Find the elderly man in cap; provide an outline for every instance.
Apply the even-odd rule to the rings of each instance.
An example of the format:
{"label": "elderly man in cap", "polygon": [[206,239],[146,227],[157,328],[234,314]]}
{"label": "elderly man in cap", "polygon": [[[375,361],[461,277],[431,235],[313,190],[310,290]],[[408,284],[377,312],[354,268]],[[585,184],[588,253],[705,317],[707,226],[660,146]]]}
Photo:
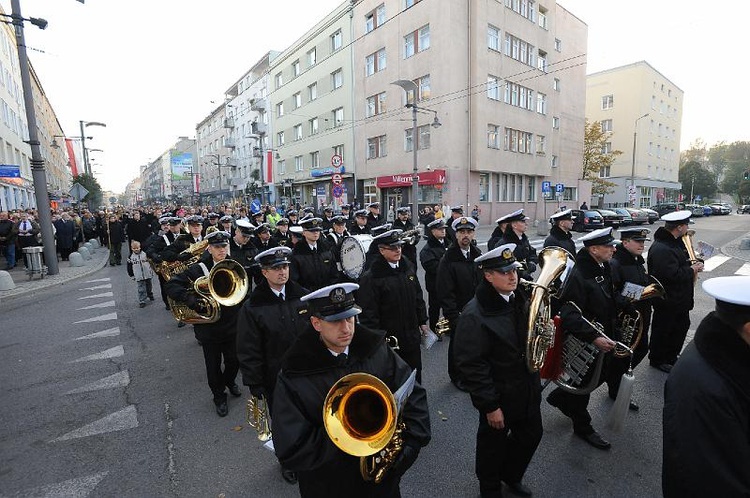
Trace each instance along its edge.
{"label": "elderly man in cap", "polygon": [[300,223],[303,239],[294,246],[292,257],[291,275],[294,280],[307,289],[316,290],[336,282],[338,278],[338,273],[336,267],[336,261],[332,250],[325,240],[321,239],[322,227],[322,220],[318,218],[308,218]]}
{"label": "elderly man in cap", "polygon": [[483,276],[476,289],[476,294],[465,307],[451,341],[456,341],[454,352],[458,370],[479,416],[476,444],[475,472],[479,480],[481,497],[502,497],[502,482],[506,483],[512,493],[521,496],[531,496],[531,491],[521,481],[542,437],[541,398],[539,373],[529,373],[525,358],[528,312],[528,296],[518,288],[519,279],[516,271],[522,266],[515,260],[513,244],[506,244],[476,258],[475,263]]}
{"label": "elderly man in cap", "polygon": [[666,373],[670,372],[680,353],[690,325],[689,312],[694,308],[694,283],[699,272],[703,271],[703,262],[691,260],[683,239],[687,234],[692,212],[687,209],[667,214],[661,217],[665,224],[654,232],[654,241],[648,253],[647,263],[650,274],[660,281],[666,292],[665,299],[654,303],[649,359],[652,366]]}
{"label": "elderly man in cap", "polygon": [[349,229],[350,235],[361,235],[370,234],[371,227],[368,223],[368,215],[367,211],[363,209],[364,210],[359,210],[354,213],[354,220],[351,224]]}
{"label": "elderly man in cap", "polygon": [[[450,208],[450,217],[446,221],[446,235],[451,244],[452,245],[456,245],[456,234],[452,226],[456,219],[463,217],[463,205],[455,206]],[[438,218],[436,215],[436,219]]]}
{"label": "elderly man in cap", "polygon": [[[392,225],[393,229],[399,229],[406,233],[412,231],[416,228],[410,219],[410,208],[405,206],[396,209],[396,218]],[[405,241],[403,248],[403,255],[409,259],[416,267],[417,261],[417,256],[416,245],[421,241],[421,236],[418,232],[412,239]]]}
{"label": "elderly man in cap", "polygon": [[367,221],[368,225],[372,228],[373,227],[382,225],[385,221],[380,211],[380,202],[373,202],[367,205],[369,212],[367,216]]}
{"label": "elderly man in cap", "polygon": [[750,386],[750,276],[728,276],[709,279],[702,284],[703,290],[716,300],[715,309],[702,320],[695,333],[694,340],[685,349],[667,379],[664,392],[662,490],[666,498],[695,496],[750,497]]}
{"label": "elderly man in cap", "polygon": [[446,239],[446,230],[444,221],[441,219],[436,219],[427,225],[428,232],[426,242],[419,254],[420,262],[425,272],[425,287],[428,293],[428,305],[429,325],[431,330],[435,330],[440,317],[440,308],[441,308],[437,284],[438,267],[450,243]]}
{"label": "elderly man in cap", "polygon": [[568,209],[552,214],[549,220],[552,225],[549,234],[546,238],[543,245],[544,248],[554,246],[564,249],[574,256],[576,252],[575,242],[573,241],[571,232],[573,224],[572,214],[572,210]]}
{"label": "elderly man in cap", "polygon": [[291,236],[289,232],[289,220],[286,218],[281,218],[276,222],[275,231],[272,236],[272,239],[276,246],[286,246],[291,248]]}
{"label": "elderly man in cap", "polygon": [[370,267],[361,277],[358,298],[363,306],[363,312],[360,318],[361,323],[368,327],[384,330],[397,338],[399,347],[398,353],[411,367],[417,370],[417,379],[421,382],[421,370],[422,366],[420,346],[422,334],[428,333],[428,317],[421,286],[416,274],[416,267],[407,259],[402,257],[401,251],[403,242],[400,237],[401,230],[389,230],[375,237],[372,242],[378,249],[379,253]]}
{"label": "elderly man in cap", "polygon": [[[453,229],[457,242],[448,248],[438,267],[436,287],[444,317],[448,319],[451,333],[455,330],[458,319],[464,307],[474,296],[477,286],[481,279],[481,275],[474,262],[481,254],[481,250],[473,243],[476,229],[478,222],[472,217],[459,217],[453,221]],[[455,368],[454,351],[454,338],[451,338],[448,350],[448,371],[451,382],[459,389],[464,390],[464,386]]]}
{"label": "elderly man in cap", "polygon": [[531,245],[529,240],[525,233],[528,227],[527,222],[529,218],[523,214],[523,209],[518,210],[509,214],[506,220],[508,222],[502,239],[500,243],[504,244],[511,243],[515,244],[516,248],[514,253],[517,261],[524,265],[523,269],[519,270],[519,277],[526,280],[533,280],[532,275],[536,270],[538,261],[536,251]]}
{"label": "elderly man in cap", "polygon": [[[576,263],[566,281],[566,285],[560,300],[562,304],[560,312],[564,334],[572,334],[581,341],[592,344],[602,354],[610,354],[616,344],[611,338],[615,337],[615,324],[619,311],[609,263],[613,256],[616,242],[611,233],[611,227],[593,231],[580,239],[585,246],[576,254]],[[556,388],[547,398],[548,402],[572,419],[574,433],[589,444],[599,449],[609,449],[611,445],[591,426],[591,417],[587,409],[590,394],[575,394]],[[598,378],[591,378],[596,372],[591,368],[584,377],[582,384],[587,385],[591,382],[597,387],[607,379],[607,366],[611,358],[605,358],[604,367]],[[601,325],[603,334],[592,325],[595,322]]]}
{"label": "elderly man in cap", "polygon": [[[237,315],[245,297],[243,295],[243,301],[233,306],[226,306],[219,304],[219,319],[213,323],[194,323],[195,337],[202,346],[209,388],[211,389],[217,414],[222,418],[228,414],[227,396],[225,391],[227,387],[233,396],[239,397],[241,393],[235,379],[239,369],[236,350]],[[184,304],[191,309],[199,313],[206,313],[202,298],[195,292],[194,284],[197,279],[208,275],[214,265],[228,258],[230,233],[222,231],[215,231],[206,236],[208,242],[207,249],[198,262],[189,266],[185,271],[174,276],[167,282],[167,291],[169,296],[176,301]],[[224,363],[224,368],[222,371],[222,358]]]}
{"label": "elderly man in cap", "polygon": [[415,461],[420,451],[430,440],[430,421],[425,389],[415,382],[399,416],[405,427],[402,433],[403,446],[380,483],[364,479],[360,467],[360,458],[342,451],[326,432],[322,415],[324,403],[330,390],[339,379],[352,372],[363,372],[377,377],[393,392],[410,383],[411,367],[401,360],[386,343],[383,333],[356,322],[354,317],[362,311],[355,303],[353,293],[359,287],[351,282],[326,287],[301,298],[308,306],[309,326],[300,336],[284,357],[276,385],[272,413],[272,426],[275,451],[282,465],[297,473],[301,497],[400,497],[400,480]]}
{"label": "elderly man in cap", "polygon": [[[248,386],[252,395],[258,399],[266,398],[269,408],[273,408],[273,394],[282,359],[295,340],[306,328],[308,324],[307,317],[298,313],[301,304],[300,298],[310,292],[290,279],[290,257],[292,250],[287,247],[275,247],[262,252],[255,257],[255,261],[261,267],[262,281],[253,291],[239,312],[237,324],[237,354],[244,385]],[[287,482],[296,483],[296,478],[291,470],[282,468],[282,476]]]}

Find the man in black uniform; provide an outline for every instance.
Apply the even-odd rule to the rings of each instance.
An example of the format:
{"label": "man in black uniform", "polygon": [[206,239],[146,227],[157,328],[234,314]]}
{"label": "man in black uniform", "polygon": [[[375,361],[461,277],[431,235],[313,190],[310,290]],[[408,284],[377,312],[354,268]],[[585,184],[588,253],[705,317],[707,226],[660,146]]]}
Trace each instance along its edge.
{"label": "man in black uniform", "polygon": [[510,214],[506,214],[497,219],[495,222],[497,226],[494,229],[487,244],[488,250],[493,250],[496,246],[500,244],[505,232],[508,223],[507,219],[512,215]]}
{"label": "man in black uniform", "polygon": [[205,236],[208,228],[212,227],[216,229],[222,229],[218,224],[220,218],[219,214],[212,212],[211,211],[203,222],[203,229],[201,233],[202,236]]}
{"label": "man in black uniform", "polygon": [[353,235],[361,235],[370,233],[370,226],[368,223],[368,215],[366,210],[360,210],[354,213],[354,222],[350,226],[349,232]]}
{"label": "man in black uniform", "polygon": [[337,281],[338,275],[336,268],[336,262],[332,250],[325,240],[320,240],[322,231],[322,220],[318,218],[309,218],[301,222],[302,233],[303,239],[294,246],[292,257],[291,275],[292,279],[307,289],[316,290],[331,284]]}
{"label": "man in black uniform", "polygon": [[[236,352],[237,315],[242,303],[229,307],[220,305],[219,320],[213,323],[202,323],[194,324],[194,333],[203,350],[209,387],[212,392],[217,414],[222,418],[228,414],[227,396],[225,391],[227,387],[233,396],[239,397],[241,393],[236,383],[236,377],[239,367]],[[215,264],[225,260],[229,250],[230,233],[217,231],[207,235],[208,244],[207,252],[203,254],[199,262],[189,266],[185,271],[172,277],[167,284],[167,292],[172,299],[185,304],[191,309],[199,312],[204,312],[198,296],[194,290],[194,282],[203,275],[207,276]],[[222,371],[222,357],[224,362],[224,370]]]}
{"label": "man in black uniform", "polygon": [[[618,311],[609,263],[614,253],[615,240],[611,234],[612,229],[608,227],[592,232],[581,238],[585,246],[576,254],[576,263],[566,281],[566,285],[560,300],[562,304],[560,311],[563,329],[566,334],[573,334],[580,340],[591,343],[599,350],[599,354],[608,353],[614,349],[615,344],[612,339]],[[587,410],[590,394],[575,394],[556,388],[547,398],[548,402],[572,419],[574,433],[589,444],[599,449],[609,449],[611,445],[591,426],[591,417]],[[597,387],[607,379],[607,364],[611,357],[605,357],[605,365],[598,379],[592,380]],[[598,322],[602,327],[605,338],[592,326],[590,322]],[[595,370],[590,368],[583,380],[586,384]]]}
{"label": "man in black uniform", "polygon": [[524,265],[523,269],[519,270],[519,278],[527,280],[533,280],[532,274],[536,271],[538,261],[536,251],[531,245],[529,240],[525,233],[528,227],[527,222],[530,219],[524,215],[522,208],[508,215],[507,219],[508,225],[505,230],[503,237],[499,244],[506,244],[511,243],[517,245],[514,253],[516,260]]}
{"label": "man in black uniform", "polygon": [[[474,263],[477,257],[481,256],[481,250],[473,242],[478,222],[472,217],[459,217],[453,221],[453,229],[457,242],[449,247],[439,264],[437,275],[437,286],[440,304],[445,318],[449,320],[450,332],[454,331],[463,308],[474,296],[477,286],[481,279],[481,275]],[[455,367],[454,350],[454,339],[451,338],[448,349],[448,371],[450,379],[458,389],[465,390],[464,384],[461,380]]]}
{"label": "man in black uniform", "polygon": [[401,419],[405,425],[403,433],[403,447],[380,484],[364,480],[361,475],[359,458],[343,452],[329,438],[323,424],[323,405],[330,388],[344,375],[354,372],[367,373],[381,379],[393,393],[406,382],[412,370],[387,346],[382,331],[375,331],[355,322],[355,316],[362,311],[355,303],[352,292],[358,288],[357,284],[343,283],[324,288],[303,297],[303,302],[309,303],[310,327],[300,336],[284,358],[276,386],[272,414],[272,427],[275,450],[281,464],[297,473],[301,497],[400,497],[399,485],[401,478],[417,458],[420,450],[430,439],[429,414],[425,390],[416,382],[401,411]]}
{"label": "man in black uniform", "polygon": [[702,286],[705,292],[716,299],[715,309],[704,318],[696,330],[694,341],[686,347],[667,379],[664,392],[662,488],[665,498],[702,497],[750,497],[750,367],[750,276],[728,276],[706,280]]}
{"label": "man in black uniform", "polygon": [[575,256],[576,252],[575,243],[572,238],[571,232],[573,223],[572,216],[572,210],[568,209],[554,214],[550,216],[551,230],[544,242],[543,247],[557,246],[569,252],[571,256]]}
{"label": "man in black uniform", "polygon": [[293,209],[291,209],[286,212],[286,217],[288,218],[290,227],[298,224],[298,211]]}
{"label": "man in black uniform", "polygon": [[232,233],[234,232],[234,225],[235,219],[230,216],[226,215],[219,218],[219,225],[218,229]]}
{"label": "man in black uniform", "polygon": [[446,221],[446,236],[449,241],[452,245],[456,245],[456,235],[454,230],[452,226],[456,219],[463,217],[463,206],[462,205],[456,206],[450,208],[451,212],[451,216]]}
{"label": "man in black uniform", "polygon": [[174,242],[163,250],[161,255],[163,260],[168,261],[186,260],[191,258],[190,253],[180,254],[193,244],[199,242],[203,239],[201,233],[203,229],[203,218],[198,215],[191,215],[185,219],[188,229],[188,233],[179,235]]}
{"label": "man in black uniform", "polygon": [[360,286],[357,300],[363,304],[363,311],[359,321],[365,326],[386,331],[388,335],[396,336],[399,346],[398,353],[412,368],[417,370],[417,380],[421,382],[421,353],[420,348],[421,336],[428,331],[426,307],[423,298],[422,289],[416,274],[416,268],[409,260],[402,257],[401,250],[400,230],[390,230],[374,238],[372,242],[379,251],[370,269],[365,272],[360,279]]}
{"label": "man in black uniform", "polygon": [[351,221],[352,215],[351,210],[351,206],[348,204],[342,204],[340,207],[341,211],[341,215],[346,219],[347,225]]}
{"label": "man in black uniform", "polygon": [[289,220],[286,218],[282,218],[276,222],[276,230],[272,236],[272,239],[276,246],[286,246],[291,247],[291,236],[289,232]]}
{"label": "man in black uniform", "polygon": [[368,225],[372,228],[373,227],[382,225],[385,221],[380,213],[380,202],[372,202],[366,207],[370,210],[367,216],[367,221]]}
{"label": "man in black uniform", "polygon": [[442,219],[431,221],[427,226],[428,232],[426,242],[419,254],[420,262],[425,272],[425,287],[428,293],[428,307],[429,323],[430,329],[434,331],[440,316],[440,303],[437,286],[437,280],[438,266],[444,255],[448,247],[445,225]]}
{"label": "man in black uniform", "polygon": [[[410,207],[399,207],[396,211],[396,218],[392,225],[392,229],[399,229],[404,232],[411,231],[416,228],[409,218],[410,212]],[[417,263],[417,254],[416,247],[421,239],[421,235],[418,234],[413,237],[413,240],[405,241],[405,242],[402,248],[403,255],[409,259],[416,267]]]}
{"label": "man in black uniform", "polygon": [[249,221],[242,220],[238,220],[236,229],[234,231],[234,235],[230,242],[230,253],[231,257],[242,265],[250,275],[252,267],[256,267],[254,258],[258,254],[258,250],[252,242],[254,236],[255,228]]}
{"label": "man in black uniform", "polygon": [[[300,298],[309,292],[289,278],[289,270],[291,249],[286,247],[275,247],[258,254],[255,258],[261,269],[263,280],[254,290],[239,312],[237,324],[237,354],[244,385],[248,386],[254,398],[266,398],[269,408],[273,408],[273,395],[283,356],[296,339],[306,328],[308,324],[307,315],[303,316],[298,313],[301,304]],[[282,468],[282,476],[287,482],[296,483],[296,478],[291,470]]]}
{"label": "man in black uniform", "polygon": [[[148,257],[155,265],[162,262],[161,252],[174,241],[179,233],[181,219],[168,216],[164,216],[159,221],[161,228],[157,234],[153,234],[145,243],[145,251]],[[166,281],[161,273],[157,273],[160,289],[161,296],[166,309],[170,309],[167,299],[166,288]]]}
{"label": "man in black uniform", "polygon": [[332,227],[326,235],[326,239],[331,247],[336,261],[337,271],[342,272],[341,261],[341,245],[346,237],[350,236],[346,228],[347,224],[347,219],[343,215],[339,214],[332,217],[331,221]]}
{"label": "man in black uniform", "polygon": [[502,481],[518,496],[531,496],[531,491],[521,482],[530,461],[542,437],[541,400],[539,373],[528,372],[525,357],[528,313],[526,296],[518,288],[517,270],[521,267],[513,255],[514,244],[506,244],[478,257],[475,262],[482,273],[482,279],[476,290],[476,295],[465,307],[452,340],[457,340],[454,352],[458,371],[471,397],[473,406],[479,411],[479,423],[476,441],[476,474],[479,480],[481,497],[501,497]]}
{"label": "man in black uniform", "polygon": [[654,307],[649,357],[650,365],[666,373],[670,372],[680,353],[690,325],[689,311],[694,308],[694,283],[698,273],[703,271],[703,261],[691,261],[682,239],[687,233],[692,212],[687,209],[663,215],[660,220],[665,221],[665,226],[656,230],[653,243],[650,248],[647,261],[649,273],[661,282],[666,292],[665,299],[653,303]]}
{"label": "man in black uniform", "polygon": [[255,236],[253,240],[254,244],[258,250],[258,252],[262,252],[268,249],[275,247],[275,243],[272,239],[271,234],[271,229],[270,224],[266,223],[261,223],[256,227],[255,232]]}
{"label": "man in black uniform", "polygon": [[323,209],[322,226],[324,231],[327,231],[331,229],[333,225],[333,209],[331,206],[327,206]]}

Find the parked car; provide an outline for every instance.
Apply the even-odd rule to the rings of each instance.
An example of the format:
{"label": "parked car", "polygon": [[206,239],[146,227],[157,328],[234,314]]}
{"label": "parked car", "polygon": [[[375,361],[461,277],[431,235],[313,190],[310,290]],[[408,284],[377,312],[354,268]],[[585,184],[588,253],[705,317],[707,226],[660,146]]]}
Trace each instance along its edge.
{"label": "parked car", "polygon": [[713,211],[709,205],[704,205],[703,207],[702,205],[704,217],[705,216],[711,216],[713,213]]}
{"label": "parked car", "polygon": [[622,217],[622,225],[631,225],[633,224],[632,217],[627,208],[621,207],[617,207],[619,208],[613,208],[612,210]]}
{"label": "parked car", "polygon": [[602,217],[604,222],[604,227],[609,226],[615,229],[619,228],[623,223],[623,219],[621,215],[616,212],[612,210],[604,209],[595,209]]}
{"label": "parked car", "polygon": [[594,210],[572,210],[573,225],[572,230],[581,232],[604,228],[604,220],[601,214]]}
{"label": "parked car", "polygon": [[692,213],[692,217],[703,217],[704,215],[704,207],[696,204],[686,204],[684,209],[690,210]]}
{"label": "parked car", "polygon": [[713,213],[711,214],[716,214],[727,215],[731,213],[731,207],[729,204],[723,203],[716,203],[709,205],[712,209]]}
{"label": "parked car", "polygon": [[684,209],[684,203],[677,203],[671,202],[669,203],[661,203],[651,207],[650,209],[654,210],[661,216],[668,213],[673,212]]}
{"label": "parked car", "polygon": [[750,214],[750,205],[742,205],[737,208],[737,214]]}
{"label": "parked car", "polygon": [[[630,215],[632,219],[632,224],[636,225],[640,225],[649,222],[649,217],[648,213],[641,209],[631,208],[626,208]],[[657,216],[658,218],[658,213],[655,213]]]}
{"label": "parked car", "polygon": [[652,224],[660,219],[660,216],[658,212],[652,209],[648,208],[642,208],[641,211],[645,212],[648,216],[648,224]]}

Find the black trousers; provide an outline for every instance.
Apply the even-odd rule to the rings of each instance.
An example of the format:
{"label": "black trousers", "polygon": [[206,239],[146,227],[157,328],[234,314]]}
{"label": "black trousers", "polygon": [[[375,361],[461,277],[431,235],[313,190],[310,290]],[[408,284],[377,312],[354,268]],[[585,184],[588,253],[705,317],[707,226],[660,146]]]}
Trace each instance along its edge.
{"label": "black trousers", "polygon": [[161,274],[157,274],[158,279],[160,287],[160,291],[161,297],[165,305],[169,304],[167,299],[166,286],[166,282],[162,276]]}
{"label": "black trousers", "polygon": [[440,316],[440,302],[438,298],[437,291],[436,289],[428,290],[428,309],[429,325],[431,330],[435,331],[436,326]]}
{"label": "black trousers", "polygon": [[412,350],[405,351],[401,348],[395,351],[411,368],[417,370],[416,379],[421,385],[421,375],[422,365],[421,354],[421,350],[418,345],[417,348]]}
{"label": "black trousers", "polygon": [[455,365],[454,350],[454,340],[456,336],[455,330],[457,323],[457,319],[453,319],[450,323],[450,339],[448,347],[448,353],[447,357],[448,361],[448,372],[451,382],[455,382],[459,380],[459,375],[457,369]]}
{"label": "black trousers", "polygon": [[[239,364],[236,352],[236,341],[234,339],[218,343],[203,342],[202,345],[207,374],[208,384],[214,396],[214,402],[219,403],[226,400],[226,395],[225,388],[234,385],[239,368]],[[223,356],[224,368],[222,372],[222,358]]]}
{"label": "black trousers", "polygon": [[506,421],[505,429],[497,430],[490,427],[487,421],[486,414],[480,412],[476,441],[476,450],[475,471],[480,483],[480,491],[482,496],[498,496],[501,489],[501,481],[512,483],[520,483],[540,441],[543,433],[541,414],[538,410],[533,417],[510,422]]}
{"label": "black trousers", "polygon": [[667,306],[660,306],[655,308],[653,314],[649,359],[652,365],[669,364],[674,364],[683,346],[690,324],[689,310],[677,309]]}

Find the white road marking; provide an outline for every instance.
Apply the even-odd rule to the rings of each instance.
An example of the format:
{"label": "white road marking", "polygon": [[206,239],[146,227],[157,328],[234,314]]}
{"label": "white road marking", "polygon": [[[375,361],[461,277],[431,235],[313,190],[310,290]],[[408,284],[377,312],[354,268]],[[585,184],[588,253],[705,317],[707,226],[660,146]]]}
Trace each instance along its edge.
{"label": "white road marking", "polygon": [[120,330],[119,327],[115,327],[103,331],[76,338],[75,340],[79,340],[99,338],[116,336],[120,334]]}
{"label": "white road marking", "polygon": [[81,291],[93,290],[104,289],[110,289],[112,288],[112,284],[105,284],[101,285],[84,288],[78,289]]}
{"label": "white road marking", "polygon": [[100,473],[68,480],[54,484],[42,486],[26,490],[23,490],[13,495],[14,497],[35,498],[52,498],[67,497],[86,498],[109,473],[105,471]]}
{"label": "white road marking", "polygon": [[735,274],[736,275],[750,276],[750,263],[746,263],[736,271]]}
{"label": "white road marking", "polygon": [[124,355],[124,349],[122,345],[105,350],[99,353],[92,354],[72,361],[71,363],[90,361],[120,357]]}
{"label": "white road marking", "polygon": [[78,298],[78,300],[107,297],[113,297],[113,293],[111,292],[106,292],[104,293],[81,297]]}
{"label": "white road marking", "polygon": [[111,280],[110,277],[105,277],[107,278],[102,278],[90,280],[85,281],[85,283],[103,282],[107,282]]}
{"label": "white road marking", "polygon": [[703,272],[709,272],[715,269],[732,258],[728,256],[717,255],[707,259],[704,263],[704,267]]}
{"label": "white road marking", "polygon": [[100,316],[74,322],[74,324],[84,323],[88,323],[92,322],[112,320],[117,320],[117,313],[115,312],[116,313],[112,313],[104,315],[100,315]]}
{"label": "white road marking", "polygon": [[100,303],[80,308],[76,309],[78,310],[82,310],[100,308],[110,307],[114,307],[115,305],[115,301],[107,301],[109,302]]}
{"label": "white road marking", "polygon": [[51,443],[102,434],[110,432],[125,430],[138,427],[138,423],[137,410],[135,405],[130,405],[123,409],[70,432],[51,441]]}
{"label": "white road marking", "polygon": [[67,392],[66,394],[74,394],[119,387],[125,387],[129,385],[130,380],[128,371],[125,370],[91,383],[79,388]]}

